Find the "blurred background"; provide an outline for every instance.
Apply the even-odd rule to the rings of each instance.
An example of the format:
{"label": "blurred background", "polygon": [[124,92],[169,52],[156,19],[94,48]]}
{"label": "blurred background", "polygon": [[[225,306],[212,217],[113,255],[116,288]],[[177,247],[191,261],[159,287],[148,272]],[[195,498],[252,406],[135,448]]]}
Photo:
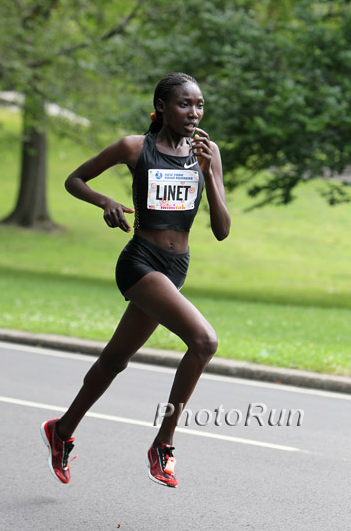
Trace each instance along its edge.
{"label": "blurred background", "polygon": [[[108,340],[127,305],[114,283],[115,260],[130,237],[105,225],[101,210],[72,198],[64,189],[64,180],[75,168],[104,147],[126,134],[143,134],[149,127],[154,86],[167,72],[183,71],[197,78],[205,98],[205,116],[201,125],[221,149],[228,203],[232,217],[231,236],[220,243],[211,234],[205,196],[191,232],[191,270],[182,292],[201,310],[217,330],[220,340],[218,355],[267,364],[351,375],[351,242],[350,238],[351,158],[351,12],[350,1],[260,0],[189,0],[185,1],[105,0],[1,0],[0,11],[0,327]],[[122,165],[105,172],[91,186],[128,206],[132,206],[130,173]],[[183,350],[182,341],[160,326],[147,346]]]}

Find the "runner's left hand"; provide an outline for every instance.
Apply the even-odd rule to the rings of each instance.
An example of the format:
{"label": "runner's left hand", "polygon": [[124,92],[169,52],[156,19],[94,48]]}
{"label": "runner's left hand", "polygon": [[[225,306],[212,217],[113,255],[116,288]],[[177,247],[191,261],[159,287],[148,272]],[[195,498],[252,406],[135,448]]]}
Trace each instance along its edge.
{"label": "runner's left hand", "polygon": [[191,140],[191,145],[190,149],[191,153],[197,157],[202,172],[204,176],[211,170],[212,151],[213,153],[210,139],[208,133],[201,129],[195,127],[196,134]]}

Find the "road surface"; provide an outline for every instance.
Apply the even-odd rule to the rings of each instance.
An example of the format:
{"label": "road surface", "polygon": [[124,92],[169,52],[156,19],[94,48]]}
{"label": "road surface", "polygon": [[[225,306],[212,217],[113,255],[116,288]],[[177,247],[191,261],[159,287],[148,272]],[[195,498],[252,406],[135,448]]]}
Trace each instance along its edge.
{"label": "road surface", "polygon": [[[317,531],[350,529],[351,427],[351,395],[291,387],[206,374],[201,379],[189,404],[188,427],[182,417],[174,443],[176,448],[178,489],[165,488],[149,480],[145,463],[145,453],[156,432],[153,424],[158,403],[166,402],[174,373],[173,369],[132,363],[116,380],[79,426],[75,434],[77,459],[71,465],[72,479],[69,485],[61,485],[51,474],[47,466],[47,452],[38,430],[43,421],[60,415],[70,403],[94,357],[5,343],[0,343],[1,478],[0,487],[0,528],[7,531],[48,531],[60,529],[92,531],[120,529],[124,531],[198,531],[202,530],[237,531]],[[284,411],[280,426],[274,425]],[[291,426],[287,425],[289,411]]]}

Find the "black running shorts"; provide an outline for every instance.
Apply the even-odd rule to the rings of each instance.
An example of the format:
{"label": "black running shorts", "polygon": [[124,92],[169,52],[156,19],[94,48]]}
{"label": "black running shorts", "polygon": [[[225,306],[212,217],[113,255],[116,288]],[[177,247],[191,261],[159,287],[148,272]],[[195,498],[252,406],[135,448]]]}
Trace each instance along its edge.
{"label": "black running shorts", "polygon": [[184,283],[186,277],[190,259],[190,254],[189,250],[184,253],[175,253],[165,250],[154,245],[140,236],[134,235],[123,250],[119,257],[116,267],[116,282],[122,294],[125,295],[125,292],[149,272],[156,271],[163,273],[171,280],[179,291]]}

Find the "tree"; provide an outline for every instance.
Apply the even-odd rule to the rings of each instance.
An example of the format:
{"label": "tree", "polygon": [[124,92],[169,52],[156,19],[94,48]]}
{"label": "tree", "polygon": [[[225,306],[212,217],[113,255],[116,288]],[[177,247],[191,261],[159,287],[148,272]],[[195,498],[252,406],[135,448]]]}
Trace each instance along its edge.
{"label": "tree", "polygon": [[[70,0],[39,2],[32,0],[5,0],[0,7],[0,81],[3,87],[22,92],[24,96],[21,175],[17,202],[13,211],[3,222],[29,227],[50,229],[55,227],[48,213],[46,201],[46,133],[48,122],[45,112],[45,102],[52,101],[65,103],[72,107],[78,107],[87,115],[91,115],[91,99],[98,103],[100,95],[107,107],[112,94],[100,89],[108,77],[111,88],[116,88],[110,77],[118,68],[101,60],[107,42],[113,42],[115,53],[128,27],[132,23],[145,0],[126,2],[80,0],[76,2]],[[97,122],[101,118],[95,114],[92,118]]]}
{"label": "tree", "polygon": [[[351,39],[351,16],[349,2],[309,2],[305,0],[256,1],[194,0],[185,5],[160,1],[158,11],[150,10],[148,21],[136,40],[134,51],[137,62],[134,74],[137,80],[139,66],[151,57],[155,66],[149,69],[149,77],[157,77],[162,71],[183,70],[193,75],[202,83],[206,100],[205,125],[221,146],[227,186],[232,187],[242,183],[249,184],[249,195],[263,198],[256,204],[263,205],[267,203],[284,204],[290,202],[297,185],[313,178],[322,178],[329,188],[324,192],[330,204],[350,200],[348,188],[334,180],[324,178],[339,174],[351,164],[351,146],[348,140],[351,134],[351,63],[350,59]],[[168,24],[172,18],[172,29]]]}
{"label": "tree", "polygon": [[[350,64],[351,24],[350,1],[267,0],[172,0],[155,0],[151,3],[135,0],[131,8],[128,1],[98,0],[50,0],[43,5],[32,0],[4,0],[0,5],[0,79],[3,85],[37,97],[37,104],[29,103],[27,108],[40,108],[39,99],[54,101],[90,119],[94,125],[89,131],[126,124],[141,132],[147,130],[152,90],[156,80],[171,71],[186,71],[198,79],[204,89],[206,104],[204,126],[218,142],[222,152],[226,186],[232,188],[243,183],[260,206],[268,203],[285,204],[292,200],[295,187],[309,179],[322,178],[328,187],[324,192],[330,204],[350,200],[349,188],[332,179],[325,179],[341,173],[351,162],[351,147],[348,141],[351,131],[351,87]],[[44,133],[47,125],[40,113],[30,116],[28,111],[24,124]]]}

